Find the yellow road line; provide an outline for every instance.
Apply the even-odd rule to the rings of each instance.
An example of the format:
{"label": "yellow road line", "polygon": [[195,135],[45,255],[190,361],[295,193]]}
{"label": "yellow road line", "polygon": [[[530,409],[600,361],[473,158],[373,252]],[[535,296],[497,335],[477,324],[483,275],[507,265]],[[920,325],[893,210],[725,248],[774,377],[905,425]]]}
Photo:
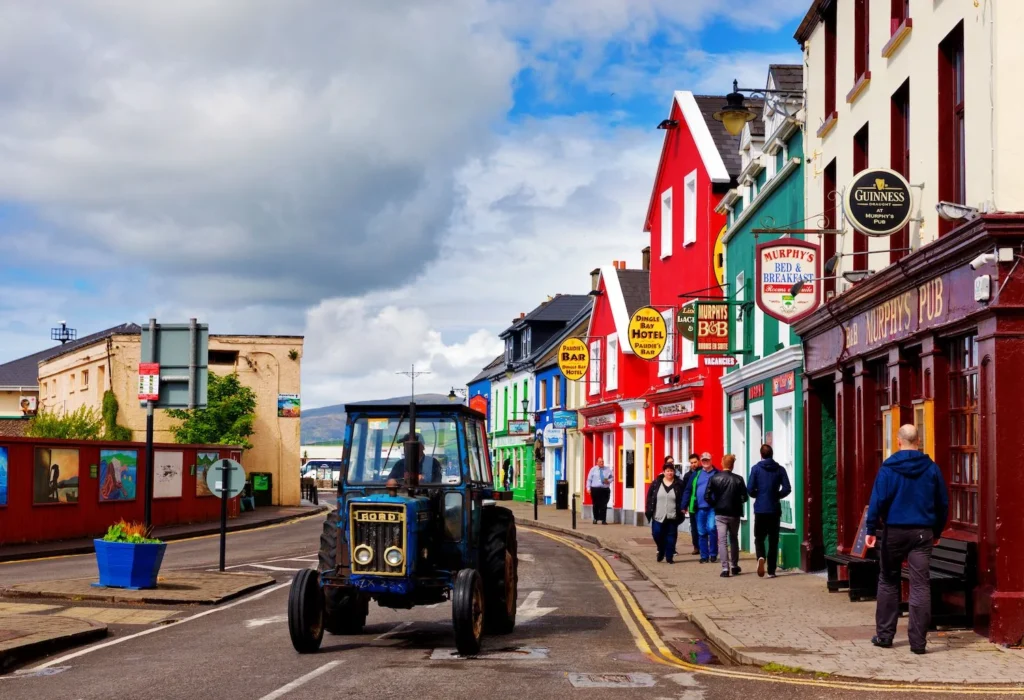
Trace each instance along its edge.
{"label": "yellow road line", "polygon": [[[690,663],[677,656],[673,650],[667,646],[655,628],[647,619],[631,591],[616,575],[607,561],[596,553],[566,538],[546,531],[520,526],[522,530],[548,538],[577,551],[589,560],[599,579],[611,596],[622,618],[629,629],[638,648],[653,661],[694,673],[752,681],[788,685],[795,685],[842,690],[864,690],[878,692],[912,692],[938,694],[1024,695],[1024,688],[987,685],[946,685],[843,681],[823,679],[793,678],[765,675],[754,672],[708,667]],[[640,632],[640,627],[646,632],[646,636]]]}
{"label": "yellow road line", "polygon": [[[227,536],[259,532],[280,527],[292,525],[315,517],[326,517],[329,511],[318,512],[282,522],[247,529],[227,532]],[[45,557],[23,559],[0,562],[0,566],[14,564],[32,563],[53,560],[86,556],[94,556],[93,551],[76,554],[57,555]],[[204,535],[166,541],[168,545],[191,541],[215,538],[219,538],[219,533]]]}

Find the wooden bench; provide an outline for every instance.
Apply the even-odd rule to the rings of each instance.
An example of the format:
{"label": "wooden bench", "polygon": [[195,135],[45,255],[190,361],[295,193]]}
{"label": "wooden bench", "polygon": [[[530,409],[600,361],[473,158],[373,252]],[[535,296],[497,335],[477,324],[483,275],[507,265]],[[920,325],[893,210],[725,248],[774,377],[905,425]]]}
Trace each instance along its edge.
{"label": "wooden bench", "polygon": [[[977,560],[975,543],[947,538],[941,538],[938,545],[933,547],[929,570],[931,589],[932,627],[941,626],[952,626],[969,628],[973,626],[973,592],[977,579]],[[961,593],[964,601],[963,609],[951,612],[943,599],[945,593]],[[902,579],[909,582],[909,570],[905,565],[902,570]],[[909,606],[908,601],[901,601],[901,608],[906,611]]]}
{"label": "wooden bench", "polygon": [[[877,588],[879,569],[876,550],[872,549],[868,552],[868,558],[861,558],[838,553],[825,556],[828,573],[827,589],[831,592],[847,589],[850,600],[855,601],[866,599],[874,599],[877,594]],[[843,568],[847,573],[845,578],[840,575]]]}

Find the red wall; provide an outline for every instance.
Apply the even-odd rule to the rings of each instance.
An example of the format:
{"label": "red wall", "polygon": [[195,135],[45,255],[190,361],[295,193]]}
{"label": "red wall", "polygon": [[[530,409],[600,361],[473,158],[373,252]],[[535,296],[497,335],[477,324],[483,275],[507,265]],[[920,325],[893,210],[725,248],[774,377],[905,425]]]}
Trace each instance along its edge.
{"label": "red wall", "polygon": [[[109,526],[120,519],[142,522],[144,518],[144,496],[146,485],[145,444],[87,441],[42,440],[31,438],[0,438],[0,446],[8,450],[8,501],[6,506],[0,506],[0,544],[9,544],[78,538],[103,534]],[[240,449],[231,447],[166,444],[156,444],[156,451],[183,452],[182,496],[177,498],[153,499],[152,522],[156,526],[217,520],[220,516],[220,499],[213,496],[196,497],[196,477],[191,473],[198,452],[218,452],[221,458],[240,459]],[[33,489],[36,447],[63,449],[77,449],[79,453],[79,486],[77,503],[34,504]],[[99,473],[100,451],[106,449],[137,450],[136,497],[134,501],[99,502],[100,482]],[[90,477],[91,465],[97,465],[97,478]]]}

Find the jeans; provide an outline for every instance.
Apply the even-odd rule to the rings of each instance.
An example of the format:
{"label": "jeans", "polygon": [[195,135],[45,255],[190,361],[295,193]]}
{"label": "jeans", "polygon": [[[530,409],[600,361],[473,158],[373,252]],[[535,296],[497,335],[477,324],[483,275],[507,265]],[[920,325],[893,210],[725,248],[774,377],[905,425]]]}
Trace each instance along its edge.
{"label": "jeans", "polygon": [[667,520],[660,522],[654,520],[652,523],[652,535],[657,547],[658,555],[663,556],[671,563],[675,552],[679,523],[675,520]]}
{"label": "jeans", "polygon": [[593,505],[593,519],[602,522],[606,522],[607,510],[607,505],[610,499],[610,488],[604,487],[595,487],[591,489]]}
{"label": "jeans", "polygon": [[[779,547],[779,540],[781,513],[754,513],[754,534],[756,555],[758,559],[767,558],[767,571],[768,575],[774,575],[776,571]],[[767,552],[765,546],[765,539],[767,539]]]}
{"label": "jeans", "polygon": [[718,541],[714,509],[710,508],[699,508],[696,515],[699,540],[700,558],[706,560],[712,557],[717,557],[718,553]]}
{"label": "jeans", "polygon": [[927,631],[930,625],[931,611],[931,596],[929,572],[933,533],[929,528],[905,528],[893,526],[884,529],[879,537],[880,570],[876,602],[876,634],[880,639],[891,640],[895,636],[900,609],[900,588],[902,561],[908,561],[910,584],[909,607],[909,638],[912,649],[925,649]]}
{"label": "jeans", "polygon": [[697,521],[695,515],[691,513],[688,519],[693,548],[693,549],[699,551],[699,536],[697,526]]}
{"label": "jeans", "polygon": [[722,567],[724,571],[730,571],[730,562],[732,568],[738,567],[739,553],[738,533],[740,524],[740,518],[736,516],[729,516],[715,515],[719,551],[722,551]]}

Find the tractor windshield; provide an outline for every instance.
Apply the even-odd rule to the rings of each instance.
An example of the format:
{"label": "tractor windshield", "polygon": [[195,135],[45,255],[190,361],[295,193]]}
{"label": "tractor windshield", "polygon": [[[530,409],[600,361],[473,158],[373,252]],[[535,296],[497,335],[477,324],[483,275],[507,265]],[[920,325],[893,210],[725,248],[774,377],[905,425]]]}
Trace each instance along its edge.
{"label": "tractor windshield", "polygon": [[[353,485],[385,484],[391,477],[404,482],[406,471],[403,443],[408,433],[408,421],[403,417],[374,417],[362,416],[353,421],[351,453],[346,482]],[[418,417],[416,423],[416,431],[423,446],[423,456],[419,469],[421,484],[450,485],[461,483],[461,476],[457,420],[453,417]]]}

